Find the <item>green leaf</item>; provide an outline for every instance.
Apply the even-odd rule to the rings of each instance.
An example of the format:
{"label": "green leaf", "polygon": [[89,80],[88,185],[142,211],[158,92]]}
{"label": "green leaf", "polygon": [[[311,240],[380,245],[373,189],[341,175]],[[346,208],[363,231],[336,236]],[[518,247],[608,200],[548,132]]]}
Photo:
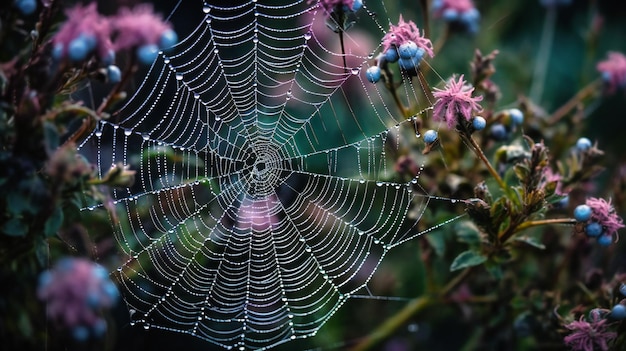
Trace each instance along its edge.
{"label": "green leaf", "polygon": [[480,244],[481,240],[481,236],[479,230],[473,222],[469,221],[462,221],[455,226],[455,231],[457,236],[461,242],[465,242],[471,246],[475,246]]}
{"label": "green leaf", "polygon": [[57,233],[63,222],[64,218],[63,209],[58,205],[45,223],[44,228],[44,233],[47,238],[54,235]]}
{"label": "green leaf", "polygon": [[515,240],[518,241],[522,242],[534,247],[542,250],[545,249],[545,245],[540,241],[540,239],[535,236],[527,235],[519,235],[515,237]]}
{"label": "green leaf", "polygon": [[487,260],[487,257],[475,251],[469,250],[463,252],[457,256],[451,264],[450,271],[454,271],[470,267],[479,265],[483,263]]}
{"label": "green leaf", "polygon": [[19,219],[13,218],[4,223],[2,227],[3,233],[9,236],[18,237],[27,235],[28,230],[28,226]]}
{"label": "green leaf", "polygon": [[502,279],[503,275],[502,267],[498,264],[490,262],[486,262],[485,265],[486,270],[490,273],[492,277],[498,280]]}
{"label": "green leaf", "polygon": [[435,252],[438,257],[442,257],[444,255],[446,246],[444,237],[443,232],[439,231],[435,231],[423,236],[428,242]]}

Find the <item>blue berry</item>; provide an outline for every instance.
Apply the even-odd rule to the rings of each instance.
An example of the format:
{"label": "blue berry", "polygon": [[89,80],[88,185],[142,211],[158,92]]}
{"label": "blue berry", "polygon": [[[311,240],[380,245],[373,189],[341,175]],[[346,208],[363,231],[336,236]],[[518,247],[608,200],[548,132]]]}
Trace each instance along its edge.
{"label": "blue berry", "polygon": [[379,67],[377,66],[371,66],[373,67],[369,67],[366,71],[366,77],[368,81],[372,83],[376,83],[380,80],[381,76],[381,71]]}
{"label": "blue berry", "polygon": [[400,45],[400,46],[398,50],[399,56],[402,59],[410,59],[416,56],[418,49],[418,47],[416,43],[412,41],[408,41]]}
{"label": "blue berry", "polygon": [[567,195],[565,196],[554,205],[559,208],[565,208],[569,206],[569,196]]}
{"label": "blue berry", "polygon": [[423,57],[425,53],[425,50],[422,48],[418,48],[417,52],[415,53],[414,58],[418,61],[420,61]]}
{"label": "blue berry", "polygon": [[468,10],[461,13],[459,17],[459,20],[466,24],[467,26],[471,26],[476,25],[480,19],[480,15],[479,11],[475,8],[472,8]]}
{"label": "blue berry", "polygon": [[473,128],[478,131],[483,130],[486,126],[486,121],[483,117],[479,116],[476,116],[472,121]]}
{"label": "blue berry", "polygon": [[36,10],[37,9],[37,5],[36,0],[16,0],[14,3],[18,10],[24,15],[29,15],[33,14]]}
{"label": "blue berry", "polygon": [[597,241],[599,245],[604,246],[609,246],[611,245],[613,241],[612,236],[606,234],[599,237],[598,237]]}
{"label": "blue berry", "polygon": [[103,283],[103,288],[104,292],[109,299],[113,302],[116,302],[119,298],[120,294],[118,289],[116,285],[110,280],[108,280]]}
{"label": "blue berry", "polygon": [[85,38],[85,37],[81,36],[74,39],[69,43],[68,48],[68,56],[71,61],[78,62],[84,60],[90,52],[89,45],[90,45]]}
{"label": "blue berry", "polygon": [[626,284],[622,283],[619,288],[619,292],[624,296],[626,296]]}
{"label": "blue berry", "polygon": [[497,123],[492,125],[491,130],[491,134],[494,139],[498,141],[502,141],[506,139],[507,137],[507,132],[505,127],[501,123]]}
{"label": "blue berry", "polygon": [[159,44],[160,48],[168,48],[173,46],[178,43],[178,37],[177,33],[173,30],[171,29],[167,29],[161,36]]}
{"label": "blue berry", "polygon": [[511,118],[512,123],[515,125],[520,125],[523,123],[524,117],[523,113],[518,109],[514,108],[509,110],[509,114]]}
{"label": "blue berry", "polygon": [[352,11],[356,12],[357,11],[361,8],[362,8],[363,2],[362,4],[362,0],[354,0],[352,6]]}
{"label": "blue berry", "polygon": [[584,222],[590,219],[592,214],[592,210],[589,206],[585,204],[582,204],[577,206],[574,210],[574,217],[577,221],[582,222]]}
{"label": "blue berry", "polygon": [[400,58],[398,61],[399,66],[402,70],[407,71],[412,71],[416,70],[417,66],[419,65],[420,59],[419,59],[415,57],[408,58],[410,59]]}
{"label": "blue berry", "polygon": [[436,141],[438,137],[438,133],[434,130],[429,130],[424,133],[424,141],[426,144],[430,144]]}
{"label": "blue berry", "polygon": [[592,143],[591,142],[588,138],[583,137],[579,139],[578,139],[576,143],[576,148],[580,151],[585,151],[591,148],[592,147]]}
{"label": "blue berry", "polygon": [[610,316],[614,319],[619,319],[617,320],[626,319],[626,308],[625,306],[621,304],[616,304],[618,305],[613,306]]}
{"label": "blue berry", "polygon": [[86,341],[89,336],[89,330],[84,326],[78,326],[73,328],[72,333],[73,338],[78,341]]}
{"label": "blue berry", "polygon": [[159,51],[157,46],[153,44],[147,44],[149,45],[144,45],[138,48],[136,53],[138,58],[140,62],[146,65],[151,65],[157,57],[158,55],[158,51]]}
{"label": "blue berry", "polygon": [[92,327],[92,331],[94,335],[95,336],[99,338],[103,336],[106,332],[107,328],[107,324],[106,323],[103,319],[99,318],[94,324]]}
{"label": "blue berry", "polygon": [[443,0],[433,0],[431,4],[431,6],[432,10],[436,12],[437,11],[441,10],[443,6],[444,5]]}
{"label": "blue berry", "polygon": [[112,65],[115,61],[116,55],[114,51],[112,50],[108,50],[108,51],[101,59],[103,64],[109,66],[107,65]]}
{"label": "blue berry", "polygon": [[393,63],[398,61],[399,57],[397,50],[395,47],[390,47],[384,54],[385,60],[388,62]]}
{"label": "blue berry", "polygon": [[109,65],[107,68],[107,78],[110,83],[119,83],[121,80],[121,72],[118,66],[114,65]]}
{"label": "blue berry", "polygon": [[56,60],[60,60],[63,56],[64,52],[64,45],[61,43],[56,43],[53,48],[52,51],[52,58]]}
{"label": "blue berry", "polygon": [[459,18],[459,12],[454,9],[449,9],[451,8],[444,10],[442,16],[443,19],[448,22],[453,22],[458,20]]}
{"label": "blue berry", "polygon": [[597,237],[601,235],[603,231],[602,227],[599,223],[595,222],[591,222],[585,227],[585,231],[588,236],[593,237]]}
{"label": "blue berry", "polygon": [[84,35],[84,34],[80,36],[85,42],[89,51],[91,51],[95,49],[97,44],[97,40],[95,36],[91,35]]}
{"label": "blue berry", "polygon": [[49,271],[43,271],[39,276],[38,281],[38,285],[39,289],[41,289],[47,286],[52,282],[53,278],[52,273]]}

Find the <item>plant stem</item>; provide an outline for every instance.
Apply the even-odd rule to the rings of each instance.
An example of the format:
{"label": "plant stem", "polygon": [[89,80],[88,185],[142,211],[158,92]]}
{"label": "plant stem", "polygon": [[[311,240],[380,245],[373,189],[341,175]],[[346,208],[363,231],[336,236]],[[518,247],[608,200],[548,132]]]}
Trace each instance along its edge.
{"label": "plant stem", "polygon": [[388,319],[373,332],[351,349],[351,351],[366,351],[372,349],[381,342],[388,338],[397,330],[408,322],[413,316],[427,307],[439,301],[447,295],[463,281],[471,272],[471,268],[467,268],[445,285],[436,296],[425,296],[419,297],[411,301],[401,310],[392,317]]}
{"label": "plant stem", "polygon": [[575,224],[577,220],[570,218],[558,218],[556,219],[546,219],[542,220],[528,221],[524,222],[517,226],[517,227],[514,232],[518,232],[531,227],[544,225],[555,224]]}
{"label": "plant stem", "polygon": [[460,132],[460,135],[471,145],[474,152],[482,161],[491,175],[496,181],[501,189],[505,192],[508,192],[508,188],[501,177],[493,167],[485,155],[480,147],[469,133]]}
{"label": "plant stem", "polygon": [[569,100],[563,105],[554,112],[550,118],[549,121],[550,124],[555,124],[569,112],[577,106],[578,106],[581,101],[597,92],[601,85],[601,79],[597,79],[584,87]]}
{"label": "plant stem", "polygon": [[530,98],[534,103],[539,104],[540,102],[544,86],[546,71],[550,57],[550,53],[553,41],[557,13],[556,6],[548,6],[545,21],[536,64],[533,76],[533,81],[529,95]]}

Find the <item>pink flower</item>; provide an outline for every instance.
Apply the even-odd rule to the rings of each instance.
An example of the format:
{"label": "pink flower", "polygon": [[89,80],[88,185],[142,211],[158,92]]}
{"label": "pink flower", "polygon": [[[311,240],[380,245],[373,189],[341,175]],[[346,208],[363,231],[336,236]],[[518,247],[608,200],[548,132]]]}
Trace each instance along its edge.
{"label": "pink flower", "polygon": [[101,266],[85,259],[77,258],[66,258],[61,260],[50,270],[44,272],[40,275],[37,293],[38,297],[47,303],[47,309],[48,317],[65,327],[72,328],[75,338],[83,340],[89,336],[89,329],[97,336],[105,331],[106,324],[99,314],[100,309],[113,306],[119,298],[119,293],[114,283],[109,279],[107,271]]}
{"label": "pink flower", "polygon": [[411,41],[417,44],[418,48],[423,49],[425,53],[428,53],[431,58],[434,57],[433,47],[431,41],[423,36],[419,29],[413,21],[405,22],[400,14],[399,22],[397,26],[391,25],[388,33],[386,33],[382,40],[383,48],[382,52],[385,52],[392,47],[399,48],[404,43]]}
{"label": "pink flower", "polygon": [[590,313],[592,319],[591,323],[587,322],[582,315],[579,321],[574,321],[564,326],[573,332],[564,338],[565,344],[575,351],[591,351],[598,350],[607,351],[609,348],[608,343],[617,337],[617,333],[608,331],[606,330],[608,321],[597,314]]}
{"label": "pink flower", "polygon": [[543,178],[543,182],[545,183],[556,182],[556,187],[555,194],[559,195],[560,196],[564,196],[568,195],[568,193],[562,189],[562,177],[559,173],[555,172],[549,167],[545,167],[544,169]]}
{"label": "pink flower", "polygon": [[[362,6],[362,0],[320,0],[319,5],[324,9],[326,13],[332,13],[335,9],[339,8],[351,10],[355,11]],[[309,4],[317,2],[314,0],[309,0]],[[356,9],[355,7],[356,4]]]}
{"label": "pink flower", "polygon": [[162,17],[154,13],[152,5],[146,4],[136,6],[132,10],[127,8],[121,9],[119,14],[112,19],[115,30],[117,35],[114,44],[116,50],[135,48],[146,45],[155,45],[160,46],[159,43],[164,33],[173,29],[170,24],[163,22]]}
{"label": "pink flower", "polygon": [[590,221],[599,223],[602,226],[604,235],[612,236],[617,233],[618,230],[624,227],[623,220],[615,212],[615,210],[609,199],[608,203],[606,200],[599,198],[590,198],[586,200],[586,205],[592,209],[592,213]]}
{"label": "pink flower", "polygon": [[111,33],[111,28],[109,20],[99,14],[96,7],[96,3],[92,3],[86,6],[78,5],[66,10],[67,19],[52,39],[55,49],[54,55],[59,58],[64,57],[71,48],[73,42],[82,39],[86,42],[86,48],[88,53],[95,49],[100,58],[104,58],[111,54],[113,46],[110,39]]}
{"label": "pink flower", "polygon": [[462,13],[470,10],[476,8],[471,0],[435,0],[433,3],[433,8],[436,17],[441,17],[444,11],[449,9],[457,11],[457,13]]}
{"label": "pink flower", "polygon": [[455,82],[454,77],[448,80],[444,89],[435,88],[433,94],[436,99],[434,105],[433,118],[437,121],[445,121],[449,128],[454,128],[458,122],[458,117],[461,116],[467,121],[471,121],[473,111],[480,112],[483,108],[477,103],[483,99],[483,96],[472,97],[472,93],[475,89],[466,83],[462,74]]}
{"label": "pink flower", "polygon": [[606,83],[607,93],[611,94],[620,88],[626,88],[626,56],[618,52],[609,52],[607,60],[599,62],[596,67],[601,74],[604,81]]}

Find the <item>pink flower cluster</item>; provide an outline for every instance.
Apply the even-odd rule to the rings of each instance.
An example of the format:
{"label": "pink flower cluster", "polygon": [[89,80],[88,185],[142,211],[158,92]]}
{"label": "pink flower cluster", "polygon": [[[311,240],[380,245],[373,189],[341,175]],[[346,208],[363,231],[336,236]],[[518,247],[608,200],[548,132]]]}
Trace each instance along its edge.
{"label": "pink flower cluster", "polygon": [[623,220],[615,212],[615,210],[610,201],[607,201],[601,198],[588,198],[586,201],[586,205],[590,207],[592,211],[590,222],[597,222],[602,226],[603,230],[602,235],[612,237],[619,229],[624,228]]}
{"label": "pink flower cluster", "polygon": [[429,38],[425,38],[413,21],[405,22],[401,15],[397,26],[391,25],[388,33],[386,33],[382,40],[383,48],[382,52],[386,52],[390,48],[398,49],[402,44],[412,41],[420,48],[432,58],[434,54],[432,43]]}
{"label": "pink flower cluster", "polygon": [[611,94],[616,92],[619,88],[626,89],[626,56],[618,52],[609,52],[607,60],[599,62],[596,67],[598,71],[602,74],[602,77],[606,85],[607,92]]}
{"label": "pink flower cluster", "polygon": [[[362,0],[319,0],[319,5],[328,13],[332,13],[335,9],[340,8],[355,11],[359,9],[362,5]],[[309,0],[309,3],[313,3],[317,1],[314,0]]]}
{"label": "pink flower cluster", "polygon": [[564,326],[572,332],[572,333],[564,337],[564,343],[574,351],[589,351],[600,350],[605,351],[609,350],[608,344],[617,337],[617,333],[608,331],[606,330],[608,321],[600,316],[598,313],[590,313],[591,322],[587,322],[582,315],[578,321],[574,321]]}
{"label": "pink flower cluster", "polygon": [[433,0],[432,5],[433,13],[435,18],[441,18],[447,22],[450,23],[460,24],[465,30],[471,33],[477,33],[479,28],[480,12],[475,7],[471,0]]}
{"label": "pink flower cluster", "polygon": [[96,3],[92,3],[86,6],[79,4],[65,11],[67,19],[56,34],[52,41],[55,46],[55,56],[62,57],[66,56],[71,47],[76,44],[78,39],[83,38],[87,41],[88,49],[95,49],[100,58],[105,58],[113,52],[113,45],[111,41],[112,29],[109,20],[105,17],[99,14],[96,7]]}
{"label": "pink flower cluster", "polygon": [[453,10],[458,13],[462,13],[470,10],[475,8],[473,2],[470,0],[434,0],[433,3],[433,9],[435,12],[435,16],[441,17],[444,11],[449,10]]}
{"label": "pink flower cluster", "polygon": [[162,17],[154,13],[151,5],[147,4],[139,5],[132,9],[125,8],[121,9],[119,14],[111,20],[117,34],[114,44],[115,49],[118,50],[133,48],[149,44],[158,45],[163,34],[172,29],[171,24],[163,22]]}
{"label": "pink flower cluster", "polygon": [[459,121],[457,118],[461,117],[470,122],[473,117],[472,115],[473,111],[480,112],[483,108],[477,103],[483,100],[483,96],[471,97],[474,90],[464,79],[463,74],[457,80],[453,77],[447,81],[444,89],[434,88],[433,95],[436,99],[434,105],[433,118],[437,121],[445,121],[449,128],[454,128]]}
{"label": "pink flower cluster", "polygon": [[78,340],[85,340],[91,334],[97,337],[102,335],[106,330],[106,321],[98,314],[99,309],[112,307],[119,300],[119,293],[114,283],[109,279],[107,271],[101,266],[88,260],[79,258],[63,258],[51,270],[45,271],[40,275],[37,293],[38,297],[47,304],[48,317],[62,326],[71,329],[73,336]]}

